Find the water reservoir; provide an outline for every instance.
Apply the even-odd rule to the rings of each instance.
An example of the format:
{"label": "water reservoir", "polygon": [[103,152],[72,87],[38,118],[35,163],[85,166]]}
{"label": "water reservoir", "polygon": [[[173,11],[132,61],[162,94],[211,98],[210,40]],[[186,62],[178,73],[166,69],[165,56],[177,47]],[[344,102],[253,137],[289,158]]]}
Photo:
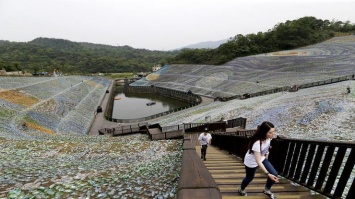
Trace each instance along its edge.
{"label": "water reservoir", "polygon": [[[141,118],[168,111],[171,110],[187,106],[189,105],[189,103],[175,99],[170,98],[153,93],[139,93],[123,92],[123,86],[116,86],[115,98],[113,108],[112,118],[117,119],[132,119]],[[148,104],[152,102],[155,103]]]}

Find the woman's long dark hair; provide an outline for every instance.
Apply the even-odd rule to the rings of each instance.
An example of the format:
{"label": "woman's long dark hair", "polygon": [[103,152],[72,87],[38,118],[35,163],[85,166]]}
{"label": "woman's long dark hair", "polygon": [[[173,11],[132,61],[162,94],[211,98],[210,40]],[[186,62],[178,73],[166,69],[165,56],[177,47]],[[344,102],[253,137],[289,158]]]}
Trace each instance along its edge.
{"label": "woman's long dark hair", "polygon": [[274,126],[271,122],[265,121],[260,125],[259,124],[255,133],[250,139],[250,141],[248,146],[249,152],[252,152],[252,147],[255,142],[259,140],[261,141],[265,140],[266,135],[272,127],[273,129],[274,127]]}

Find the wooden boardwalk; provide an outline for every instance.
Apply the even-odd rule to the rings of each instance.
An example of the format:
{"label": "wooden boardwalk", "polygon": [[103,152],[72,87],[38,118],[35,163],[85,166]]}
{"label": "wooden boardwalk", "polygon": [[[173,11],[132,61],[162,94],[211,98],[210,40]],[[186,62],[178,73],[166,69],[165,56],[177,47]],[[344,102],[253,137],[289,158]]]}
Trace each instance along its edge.
{"label": "wooden boardwalk", "polygon": [[[250,183],[246,189],[248,196],[240,196],[237,191],[241,184],[242,180],[245,176],[245,172],[244,165],[241,159],[233,155],[228,154],[228,152],[220,150],[217,147],[209,146],[207,150],[206,161],[203,162],[207,168],[218,185],[223,199],[232,199],[245,198],[262,199],[269,198],[262,193],[266,182],[266,176],[260,171],[262,170],[257,170],[254,180]],[[294,185],[288,180],[281,177],[280,182],[273,185],[272,190],[276,197],[280,199],[304,199],[311,198],[315,199],[327,198],[320,195],[311,195],[309,190],[301,186]],[[196,151],[200,157],[200,147],[196,145]],[[193,137],[197,138],[195,134]]]}

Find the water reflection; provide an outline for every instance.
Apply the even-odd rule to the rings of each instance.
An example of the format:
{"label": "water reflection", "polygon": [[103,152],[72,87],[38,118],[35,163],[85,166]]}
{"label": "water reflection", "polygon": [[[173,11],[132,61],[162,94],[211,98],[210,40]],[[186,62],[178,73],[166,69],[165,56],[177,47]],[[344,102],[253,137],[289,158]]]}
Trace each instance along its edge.
{"label": "water reflection", "polygon": [[[115,98],[118,100],[114,100],[114,104],[113,109],[112,118],[119,119],[132,119],[145,117],[160,113],[182,107],[189,105],[188,103],[179,100],[173,99],[156,94],[152,93],[135,93],[123,92],[123,87],[123,86],[116,89],[116,94]],[[155,105],[148,106],[147,103],[156,101]]]}

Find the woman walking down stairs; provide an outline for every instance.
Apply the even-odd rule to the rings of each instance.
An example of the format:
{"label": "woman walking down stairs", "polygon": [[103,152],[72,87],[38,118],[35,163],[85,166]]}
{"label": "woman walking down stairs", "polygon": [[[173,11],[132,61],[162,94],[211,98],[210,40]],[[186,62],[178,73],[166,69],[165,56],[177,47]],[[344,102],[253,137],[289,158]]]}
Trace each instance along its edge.
{"label": "woman walking down stairs", "polygon": [[[265,175],[259,170],[256,172],[254,180],[249,185],[246,190],[248,194],[247,196],[242,196],[238,193],[238,189],[240,186],[242,181],[245,176],[245,170],[244,165],[242,159],[230,154],[226,151],[219,150],[218,147],[210,146],[208,150],[207,160],[203,162],[209,171],[217,184],[220,191],[223,199],[233,199],[244,198],[261,199],[265,199],[270,198],[262,193],[266,180]],[[315,199],[322,199],[327,197],[319,195],[311,195],[310,190],[300,186],[293,185],[289,180],[281,178],[280,182],[275,184],[273,187],[273,192],[278,199],[306,199],[310,198]],[[200,157],[201,150],[199,146],[196,146],[196,151]]]}

